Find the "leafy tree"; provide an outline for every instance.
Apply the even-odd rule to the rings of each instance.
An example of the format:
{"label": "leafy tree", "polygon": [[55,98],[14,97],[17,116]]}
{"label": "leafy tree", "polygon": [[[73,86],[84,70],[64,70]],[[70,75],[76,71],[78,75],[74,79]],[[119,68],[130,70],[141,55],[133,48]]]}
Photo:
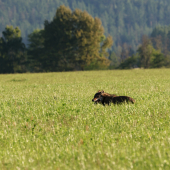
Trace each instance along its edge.
{"label": "leafy tree", "polygon": [[71,24],[71,20],[70,20],[72,12],[70,8],[64,6],[60,6],[59,10],[58,8],[57,10],[53,20],[50,23],[49,21],[45,21],[44,27],[44,38],[45,54],[42,60],[43,60],[43,69],[44,67],[46,71],[52,71],[69,70],[73,69],[73,67],[71,63],[71,59],[74,57],[70,54],[71,49],[72,51],[71,43],[73,43],[73,39],[71,39],[73,32],[72,34],[72,29],[73,25]]}
{"label": "leafy tree", "polygon": [[44,36],[45,40],[44,42],[45,50],[48,55],[50,61],[46,66],[47,69],[60,70],[64,68],[69,68],[69,69],[73,68],[84,70],[86,66],[90,65],[92,63],[97,64],[99,63],[103,65],[108,66],[110,62],[107,58],[109,55],[107,49],[111,47],[113,43],[112,36],[105,38],[104,33],[104,29],[101,22],[99,18],[94,18],[85,11],[83,12],[77,9],[72,12],[70,8],[64,6],[60,6],[57,10],[54,18],[52,22],[45,21]]}
{"label": "leafy tree", "polygon": [[152,45],[151,41],[147,36],[143,36],[142,39],[142,45],[138,48],[138,52],[140,57],[141,66],[145,68],[158,67],[159,67],[163,66],[164,62],[164,57],[160,50],[156,50]]}
{"label": "leafy tree", "polygon": [[153,59],[153,55],[154,49],[152,45],[151,46],[151,42],[150,40],[147,36],[143,36],[142,39],[142,45],[138,48],[137,52],[138,51],[141,61],[141,66],[145,68],[149,68],[151,65],[151,63]]}
{"label": "leafy tree", "polygon": [[3,35],[0,39],[0,43],[1,63],[2,61],[1,68],[1,72],[6,73],[21,72],[22,70],[21,66],[24,61],[24,57],[23,53],[25,49],[25,46],[23,42],[22,44],[21,32],[19,28],[18,27],[14,28],[12,27],[14,26],[6,26],[5,31],[3,31]]}
{"label": "leafy tree", "polygon": [[118,67],[118,69],[128,69],[132,68],[139,67],[139,61],[138,63],[139,59],[139,56],[137,55],[132,55],[132,56],[125,59]]}
{"label": "leafy tree", "polygon": [[152,67],[155,68],[159,68],[164,66],[165,64],[165,58],[163,54],[158,52],[158,53],[154,55],[154,58],[152,63]]}

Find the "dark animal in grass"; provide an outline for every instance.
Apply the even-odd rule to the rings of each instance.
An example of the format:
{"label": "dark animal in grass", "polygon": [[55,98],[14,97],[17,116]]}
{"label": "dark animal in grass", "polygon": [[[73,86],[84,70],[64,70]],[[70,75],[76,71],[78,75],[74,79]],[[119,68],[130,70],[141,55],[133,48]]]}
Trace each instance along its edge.
{"label": "dark animal in grass", "polygon": [[113,98],[112,99],[112,103],[115,104],[121,104],[125,102],[134,104],[135,102],[136,101],[132,98],[127,96],[117,96]]}
{"label": "dark animal in grass", "polygon": [[136,101],[132,98],[127,96],[119,96],[113,95],[106,93],[103,91],[102,92],[101,91],[97,92],[94,96],[94,99],[92,99],[93,102],[98,103],[102,103],[103,105],[107,104],[110,105],[111,103],[116,104],[121,104],[126,102],[129,103],[129,102],[134,104],[135,102]]}
{"label": "dark animal in grass", "polygon": [[104,98],[106,104],[108,104],[108,105],[112,102],[112,98],[118,96],[114,94],[111,94],[107,93],[102,90],[101,92],[100,90],[94,95],[94,99],[93,97],[92,102],[96,103],[94,104],[101,103],[102,103],[102,100],[99,99],[103,96],[105,96],[105,100]]}

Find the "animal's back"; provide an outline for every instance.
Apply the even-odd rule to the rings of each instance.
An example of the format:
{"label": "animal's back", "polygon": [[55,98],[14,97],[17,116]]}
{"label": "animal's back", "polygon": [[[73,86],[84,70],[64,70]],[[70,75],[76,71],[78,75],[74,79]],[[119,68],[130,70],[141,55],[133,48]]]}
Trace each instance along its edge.
{"label": "animal's back", "polygon": [[112,102],[115,104],[119,104],[124,102],[128,102],[126,103],[130,102],[134,104],[135,102],[136,101],[132,98],[127,96],[115,96],[117,97],[113,97]]}

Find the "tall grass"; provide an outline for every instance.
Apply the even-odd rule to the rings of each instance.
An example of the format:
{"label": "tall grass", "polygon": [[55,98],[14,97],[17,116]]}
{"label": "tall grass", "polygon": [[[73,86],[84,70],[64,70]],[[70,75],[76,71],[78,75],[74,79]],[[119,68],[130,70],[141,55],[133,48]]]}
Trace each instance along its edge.
{"label": "tall grass", "polygon": [[[74,72],[56,73],[28,74],[0,75],[0,169],[83,169],[118,169],[170,169],[170,69],[152,69],[154,70],[98,71]],[[99,89],[111,93],[130,96],[136,100],[135,104],[112,105],[110,106],[94,105],[91,101],[94,95]]]}

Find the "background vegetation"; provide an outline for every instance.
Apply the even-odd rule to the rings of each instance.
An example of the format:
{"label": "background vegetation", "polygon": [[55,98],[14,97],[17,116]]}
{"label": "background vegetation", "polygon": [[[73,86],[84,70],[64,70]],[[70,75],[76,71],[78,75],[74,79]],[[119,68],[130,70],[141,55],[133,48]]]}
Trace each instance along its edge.
{"label": "background vegetation", "polygon": [[[136,67],[152,68],[159,67],[169,67],[170,63],[169,26],[169,21],[168,19],[170,6],[167,0],[156,1],[152,0],[148,1],[144,0],[134,0],[128,1],[124,0],[120,1],[114,0],[104,2],[95,0],[79,1],[75,0],[65,1],[58,0],[38,1],[34,2],[30,0],[26,2],[19,0],[9,1],[11,0],[0,0],[0,31],[2,31],[2,37],[0,41],[0,73],[28,72],[57,71],[75,70],[108,69],[122,69]],[[111,40],[109,45],[105,48],[108,53],[107,55],[101,55],[101,50],[98,51],[100,58],[94,56],[93,60],[87,59],[87,53],[83,52],[84,46],[81,48],[75,43],[79,44],[81,39],[86,37],[86,42],[90,42],[91,49],[96,45],[92,40],[87,38],[88,36],[95,37],[89,30],[93,30],[86,27],[86,34],[88,31],[88,34],[81,35],[81,27],[79,27],[79,33],[75,33],[69,22],[67,23],[62,22],[55,28],[54,22],[57,24],[55,17],[58,15],[56,11],[63,4],[71,9],[73,16],[77,8],[83,13],[85,9],[87,15],[92,18],[96,17],[101,19],[104,29],[101,37],[101,45],[107,37],[112,37],[114,42],[112,46]],[[7,43],[7,45],[2,44],[2,42],[7,42],[4,36],[4,31],[8,28],[13,29],[18,29],[20,32],[20,41],[17,42],[17,48],[11,46],[16,41]],[[149,46],[144,45],[142,35],[147,35],[148,37]],[[55,46],[55,52],[46,47],[49,45],[50,47]],[[69,38],[68,38],[70,29],[74,32]],[[21,50],[22,43],[24,43],[26,48]],[[57,32],[59,36],[52,37]],[[77,36],[72,43],[74,35]],[[58,44],[63,44],[62,49]],[[72,44],[72,50],[68,51]],[[91,50],[91,56],[94,54]],[[50,27],[46,27],[49,23]],[[111,47],[109,51],[107,47]],[[64,56],[67,52],[67,57]],[[11,25],[14,27],[8,26],[6,25]],[[79,62],[75,60],[78,58]],[[59,31],[60,28],[63,32]],[[14,33],[16,31],[10,31]],[[101,62],[101,56],[103,57]],[[68,44],[70,45],[68,49]]]}
{"label": "background vegetation", "polygon": [[[170,158],[170,128],[169,124],[170,118],[170,85],[170,73],[169,69],[155,69],[151,70],[145,69],[135,69],[123,71],[116,70],[112,71],[95,71],[31,74],[0,75],[0,123],[1,127],[0,134],[0,169],[118,169],[170,169]],[[117,106],[112,105],[110,106],[94,105],[91,101],[94,95],[100,88],[107,92],[122,95],[127,95],[132,97],[136,100],[136,104],[125,104]]]}
{"label": "background vegetation", "polygon": [[149,35],[154,27],[158,25],[169,25],[170,5],[168,0],[130,0],[120,0],[122,1],[114,0],[101,1],[93,0],[43,0],[39,0],[35,1],[29,0],[25,1],[19,0],[0,0],[0,23],[1,21],[0,30],[1,33],[7,25],[13,25],[14,27],[18,26],[21,30],[24,41],[25,43],[27,38],[28,34],[32,33],[36,28],[42,29],[44,25],[44,20],[49,20],[50,22],[53,18],[57,8],[61,5],[69,6],[73,11],[77,8],[82,10],[86,10],[91,16],[100,18],[105,29],[106,35],[110,34],[114,39],[115,43],[115,47],[121,46],[125,43],[132,46],[132,50],[136,50],[143,34]]}

